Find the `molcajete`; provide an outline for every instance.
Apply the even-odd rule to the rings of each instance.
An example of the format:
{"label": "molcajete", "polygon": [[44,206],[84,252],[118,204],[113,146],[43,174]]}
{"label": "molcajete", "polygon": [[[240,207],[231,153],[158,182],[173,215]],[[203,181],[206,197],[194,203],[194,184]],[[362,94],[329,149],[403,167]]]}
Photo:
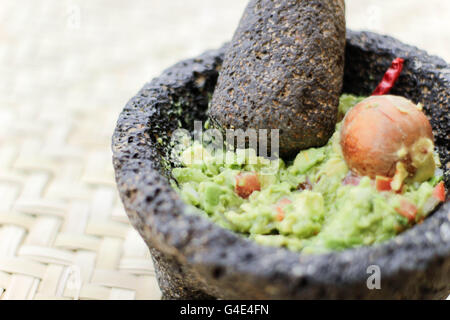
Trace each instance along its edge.
{"label": "molcajete", "polygon": [[[448,200],[433,214],[422,223],[383,244],[318,255],[304,255],[279,248],[264,247],[220,227],[191,211],[170,185],[172,167],[170,138],[175,129],[182,127],[192,131],[194,120],[205,120],[209,101],[214,90],[225,50],[222,48],[179,63],[168,69],[159,77],[146,84],[127,104],[119,118],[112,142],[113,158],[117,184],[123,203],[131,222],[146,242],[153,256],[159,284],[165,299],[211,298],[234,299],[318,299],[445,298],[450,292],[450,204]],[[405,58],[405,69],[392,93],[404,96],[424,106],[424,111],[430,118],[444,171],[445,183],[449,189],[450,129],[450,66],[442,60],[414,47],[406,45],[392,38],[372,33],[347,31],[347,41],[344,92],[362,95],[370,94],[393,59],[398,56]],[[381,290],[368,290],[367,280],[374,265],[381,271]]]}

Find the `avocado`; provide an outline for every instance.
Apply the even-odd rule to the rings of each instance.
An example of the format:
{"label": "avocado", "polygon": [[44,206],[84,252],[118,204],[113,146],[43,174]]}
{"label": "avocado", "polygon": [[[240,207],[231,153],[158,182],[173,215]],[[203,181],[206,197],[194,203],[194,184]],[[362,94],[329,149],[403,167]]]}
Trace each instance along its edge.
{"label": "avocado", "polygon": [[280,156],[285,157],[295,156],[299,150],[311,147],[319,147],[325,145],[333,133],[337,118],[339,101],[343,80],[345,48],[345,0],[250,0],[225,56],[223,65],[210,106],[209,115],[212,124],[223,131],[227,129],[279,129],[279,139]]}

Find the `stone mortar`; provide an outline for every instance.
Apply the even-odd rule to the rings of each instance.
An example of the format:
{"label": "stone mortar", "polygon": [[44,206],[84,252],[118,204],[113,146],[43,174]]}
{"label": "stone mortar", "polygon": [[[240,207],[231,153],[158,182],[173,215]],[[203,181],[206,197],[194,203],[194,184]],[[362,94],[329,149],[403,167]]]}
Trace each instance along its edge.
{"label": "stone mortar", "polygon": [[[225,229],[192,212],[170,185],[172,163],[169,156],[171,133],[179,127],[192,129],[194,119],[205,120],[209,101],[214,89],[226,47],[215,51],[210,51],[196,58],[183,61],[168,69],[159,77],[146,84],[127,104],[119,118],[112,141],[113,159],[118,189],[131,222],[146,242],[153,256],[158,279],[164,299],[312,299],[445,298],[450,292],[450,200],[422,223],[383,244],[320,255],[305,255],[284,249],[261,246]],[[450,66],[441,59],[389,37],[372,33],[347,31],[347,41],[344,92],[368,96],[376,86],[393,59],[398,56],[405,58],[406,62],[404,71],[392,93],[402,95],[422,104],[431,121],[445,174],[445,184],[449,188],[450,106]],[[379,265],[381,272],[381,290],[368,290],[367,285],[367,268],[372,265]]]}

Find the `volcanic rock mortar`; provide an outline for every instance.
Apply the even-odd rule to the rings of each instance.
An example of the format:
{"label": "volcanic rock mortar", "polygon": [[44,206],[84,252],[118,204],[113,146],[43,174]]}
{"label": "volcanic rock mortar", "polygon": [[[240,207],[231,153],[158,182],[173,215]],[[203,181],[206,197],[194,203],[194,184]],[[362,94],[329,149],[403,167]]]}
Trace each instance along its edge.
{"label": "volcanic rock mortar", "polygon": [[[224,48],[179,63],[168,69],[159,77],[146,84],[127,104],[119,117],[112,144],[114,165],[118,190],[130,220],[146,242],[154,260],[159,283],[165,299],[201,298],[249,299],[410,298],[445,298],[450,292],[450,206],[449,200],[421,224],[380,245],[318,255],[304,255],[283,249],[260,246],[220,227],[193,212],[181,200],[170,184],[172,167],[170,138],[173,131],[181,127],[192,129],[194,119],[205,119],[209,100],[213,93],[224,55]],[[365,96],[371,93],[395,57],[405,58],[405,69],[391,94],[404,96],[424,106],[424,111],[430,120],[444,170],[446,185],[449,189],[450,127],[450,67],[442,60],[392,38],[371,33],[359,33],[348,31],[347,38],[344,92]],[[366,282],[375,265],[381,272],[381,290],[369,290]]]}

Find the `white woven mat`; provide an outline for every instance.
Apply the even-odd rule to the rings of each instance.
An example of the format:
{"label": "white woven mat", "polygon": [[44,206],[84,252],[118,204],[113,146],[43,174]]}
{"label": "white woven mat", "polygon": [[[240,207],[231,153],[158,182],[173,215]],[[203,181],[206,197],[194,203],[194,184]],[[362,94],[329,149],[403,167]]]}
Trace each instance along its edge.
{"label": "white woven mat", "polygon": [[[144,83],[180,58],[193,56],[206,49],[216,47],[230,38],[245,5],[244,0],[137,0],[131,1],[109,0],[51,0],[29,1],[2,0],[0,7],[0,299],[158,299],[160,295],[147,247],[129,224],[116,192],[111,162],[110,139],[118,114],[125,103]],[[438,19],[434,16],[423,32],[407,32],[391,21],[392,30],[418,41],[433,41],[436,52],[448,50],[449,19]],[[379,9],[388,10],[392,1],[365,1],[369,8],[354,0],[349,3],[349,12],[358,17],[351,26],[363,26],[366,20],[375,28],[390,28],[379,14]],[[434,41],[426,31],[430,28],[446,30],[438,37],[447,41]],[[428,0],[436,5],[435,15],[449,7],[441,1]],[[409,14],[423,1],[407,0]],[[424,19],[409,15],[411,21]],[[363,19],[368,14],[372,19]]]}
{"label": "white woven mat", "polygon": [[[144,83],[181,58],[195,55],[206,49],[205,41],[212,47],[218,46],[233,33],[227,23],[201,31],[203,25],[213,24],[215,19],[208,11],[197,11],[208,1],[194,1],[191,7],[183,1],[152,1],[86,0],[61,1],[55,0],[25,1],[1,0],[0,10],[0,299],[156,299],[160,297],[149,252],[143,241],[129,224],[116,191],[111,161],[110,142],[117,117],[127,100],[141,88]],[[241,1],[236,0],[233,7],[226,4],[214,6],[223,14],[237,22],[242,8],[233,11]],[[186,33],[199,29],[199,41],[183,42]],[[178,8],[184,17],[171,14]],[[168,33],[175,34],[171,42],[167,37]],[[214,32],[224,35],[215,40]],[[197,13],[201,14],[198,19],[191,19]]]}

